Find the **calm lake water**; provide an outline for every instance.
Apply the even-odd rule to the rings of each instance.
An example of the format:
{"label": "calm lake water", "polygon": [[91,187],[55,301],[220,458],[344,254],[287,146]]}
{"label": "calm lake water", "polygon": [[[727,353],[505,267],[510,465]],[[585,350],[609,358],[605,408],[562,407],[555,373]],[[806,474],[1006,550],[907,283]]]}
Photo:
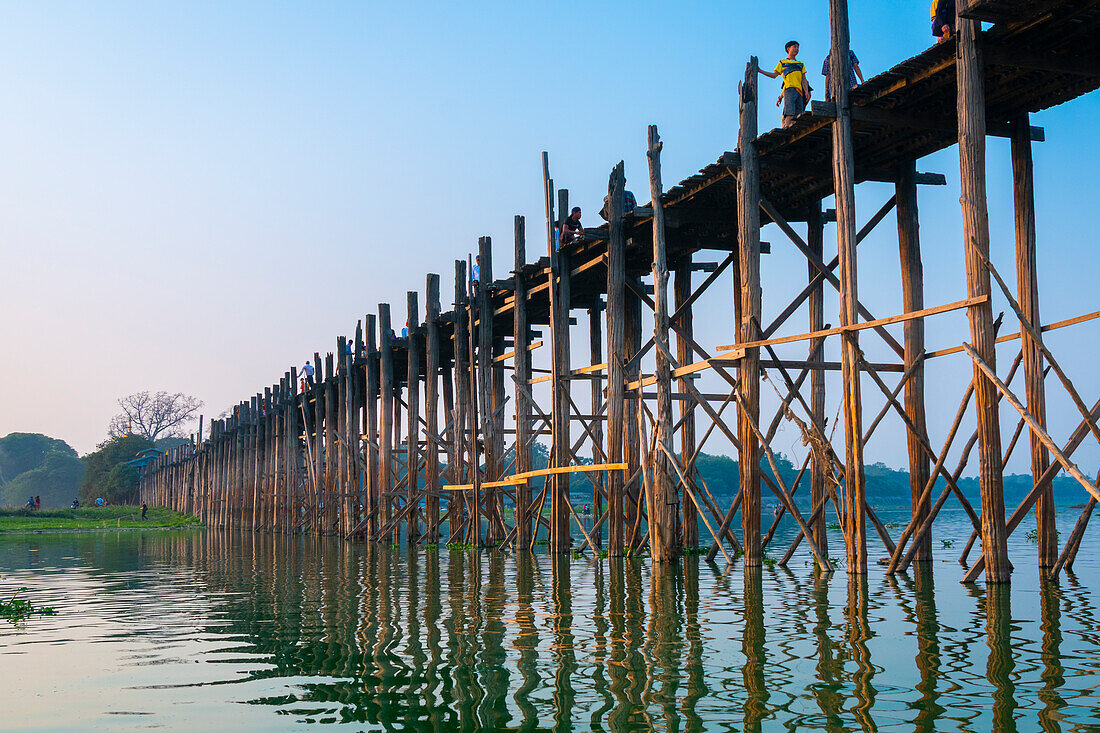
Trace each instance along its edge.
{"label": "calm lake water", "polygon": [[[1020,534],[1010,542],[1017,573],[1011,587],[961,586],[957,556],[967,534],[963,520],[949,515],[937,527],[937,538],[957,540],[929,569],[891,580],[876,565],[865,578],[815,577],[804,550],[786,570],[769,566],[754,573],[691,559],[667,569],[639,560],[613,561],[352,545],[333,539],[265,537],[210,531],[169,531],[0,536],[0,591],[26,585],[34,602],[57,606],[58,616],[36,618],[17,626],[0,621],[0,728],[7,730],[300,730],[319,724],[350,730],[553,730],[1100,731],[1100,594],[1095,527],[1086,538],[1075,571],[1056,586],[1039,584],[1034,567],[1035,547]],[[1068,511],[1058,518],[1065,536],[1077,513]]]}

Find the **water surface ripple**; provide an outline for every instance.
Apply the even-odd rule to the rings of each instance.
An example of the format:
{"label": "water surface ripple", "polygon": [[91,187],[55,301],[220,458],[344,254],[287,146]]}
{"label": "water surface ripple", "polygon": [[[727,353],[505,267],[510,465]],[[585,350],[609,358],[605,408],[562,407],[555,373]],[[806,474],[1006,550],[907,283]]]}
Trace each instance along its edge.
{"label": "water surface ripple", "polygon": [[[667,568],[642,560],[599,560],[346,544],[334,539],[269,537],[209,531],[0,536],[0,593],[25,585],[31,600],[56,606],[59,615],[0,625],[0,728],[7,730],[299,730],[321,723],[350,730],[695,731],[1100,731],[1100,630],[1095,533],[1085,541],[1075,571],[1056,585],[1037,582],[1033,544],[1013,538],[1014,580],[1010,586],[960,585],[961,570],[945,549],[937,562],[891,579],[875,564],[866,577],[815,575],[805,554],[797,554],[789,569],[712,566],[693,557]],[[949,517],[941,536],[965,535],[968,525]]]}

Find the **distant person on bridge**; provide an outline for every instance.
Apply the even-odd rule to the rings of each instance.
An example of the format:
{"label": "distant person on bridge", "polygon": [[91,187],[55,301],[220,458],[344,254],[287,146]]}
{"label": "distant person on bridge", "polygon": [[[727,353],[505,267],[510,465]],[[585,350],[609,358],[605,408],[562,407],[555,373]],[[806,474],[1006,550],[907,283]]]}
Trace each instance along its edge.
{"label": "distant person on bridge", "polygon": [[[857,86],[857,75],[858,77],[858,83],[863,83],[864,79],[860,68],[858,59],[853,51],[849,49],[848,82],[848,90],[852,89]],[[827,102],[832,98],[830,84],[831,61],[830,60],[831,54],[827,54],[823,62],[822,73],[825,78],[825,98]]]}
{"label": "distant person on bridge", "polygon": [[932,34],[936,39],[937,44],[952,38],[955,30],[956,14],[955,0],[932,0],[931,6]]}
{"label": "distant person on bridge", "polygon": [[584,229],[580,222],[581,215],[581,211],[580,207],[573,207],[568,217],[563,220],[559,243],[565,245],[584,235]]}
{"label": "distant person on bridge", "polygon": [[480,254],[474,257],[474,263],[472,267],[472,285],[475,290],[479,287],[481,275],[480,268]]}
{"label": "distant person on bridge", "polygon": [[[629,214],[637,207],[636,199],[633,193],[628,190],[624,190],[623,214]],[[610,195],[605,195],[603,205],[600,212],[600,216],[606,221],[610,221]]]}
{"label": "distant person on bridge", "polygon": [[760,73],[774,79],[783,76],[782,95],[778,104],[782,103],[782,126],[785,128],[791,125],[796,117],[804,111],[810,99],[811,89],[806,78],[806,68],[804,64],[796,59],[799,52],[799,42],[791,40],[785,46],[788,56],[778,62],[773,72],[769,72],[763,69],[759,69]]}
{"label": "distant person on bridge", "polygon": [[307,360],[303,366],[303,372],[307,385],[312,388],[314,385],[314,378],[315,370],[313,365]]}

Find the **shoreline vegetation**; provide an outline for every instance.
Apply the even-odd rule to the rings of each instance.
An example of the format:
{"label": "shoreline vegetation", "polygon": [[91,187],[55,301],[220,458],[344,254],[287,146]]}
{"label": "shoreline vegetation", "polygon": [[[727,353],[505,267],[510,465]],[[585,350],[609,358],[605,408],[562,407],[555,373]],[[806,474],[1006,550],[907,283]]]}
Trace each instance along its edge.
{"label": "shoreline vegetation", "polygon": [[35,532],[92,531],[127,529],[169,529],[202,527],[202,523],[196,517],[160,507],[149,507],[146,520],[141,520],[141,506],[119,505],[100,507],[93,506],[74,509],[48,509],[33,511],[22,509],[0,509],[0,534]]}

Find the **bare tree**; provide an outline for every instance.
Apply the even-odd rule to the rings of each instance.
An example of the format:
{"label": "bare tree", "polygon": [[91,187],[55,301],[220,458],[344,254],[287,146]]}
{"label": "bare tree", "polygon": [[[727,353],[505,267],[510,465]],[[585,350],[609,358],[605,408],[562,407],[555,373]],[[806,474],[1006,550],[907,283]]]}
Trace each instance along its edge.
{"label": "bare tree", "polygon": [[117,401],[122,412],[111,419],[109,427],[109,436],[116,437],[132,434],[141,435],[152,441],[165,437],[182,437],[187,433],[182,427],[193,419],[196,413],[203,403],[196,398],[182,393],[169,394],[164,391],[153,393],[143,391],[121,398]]}

